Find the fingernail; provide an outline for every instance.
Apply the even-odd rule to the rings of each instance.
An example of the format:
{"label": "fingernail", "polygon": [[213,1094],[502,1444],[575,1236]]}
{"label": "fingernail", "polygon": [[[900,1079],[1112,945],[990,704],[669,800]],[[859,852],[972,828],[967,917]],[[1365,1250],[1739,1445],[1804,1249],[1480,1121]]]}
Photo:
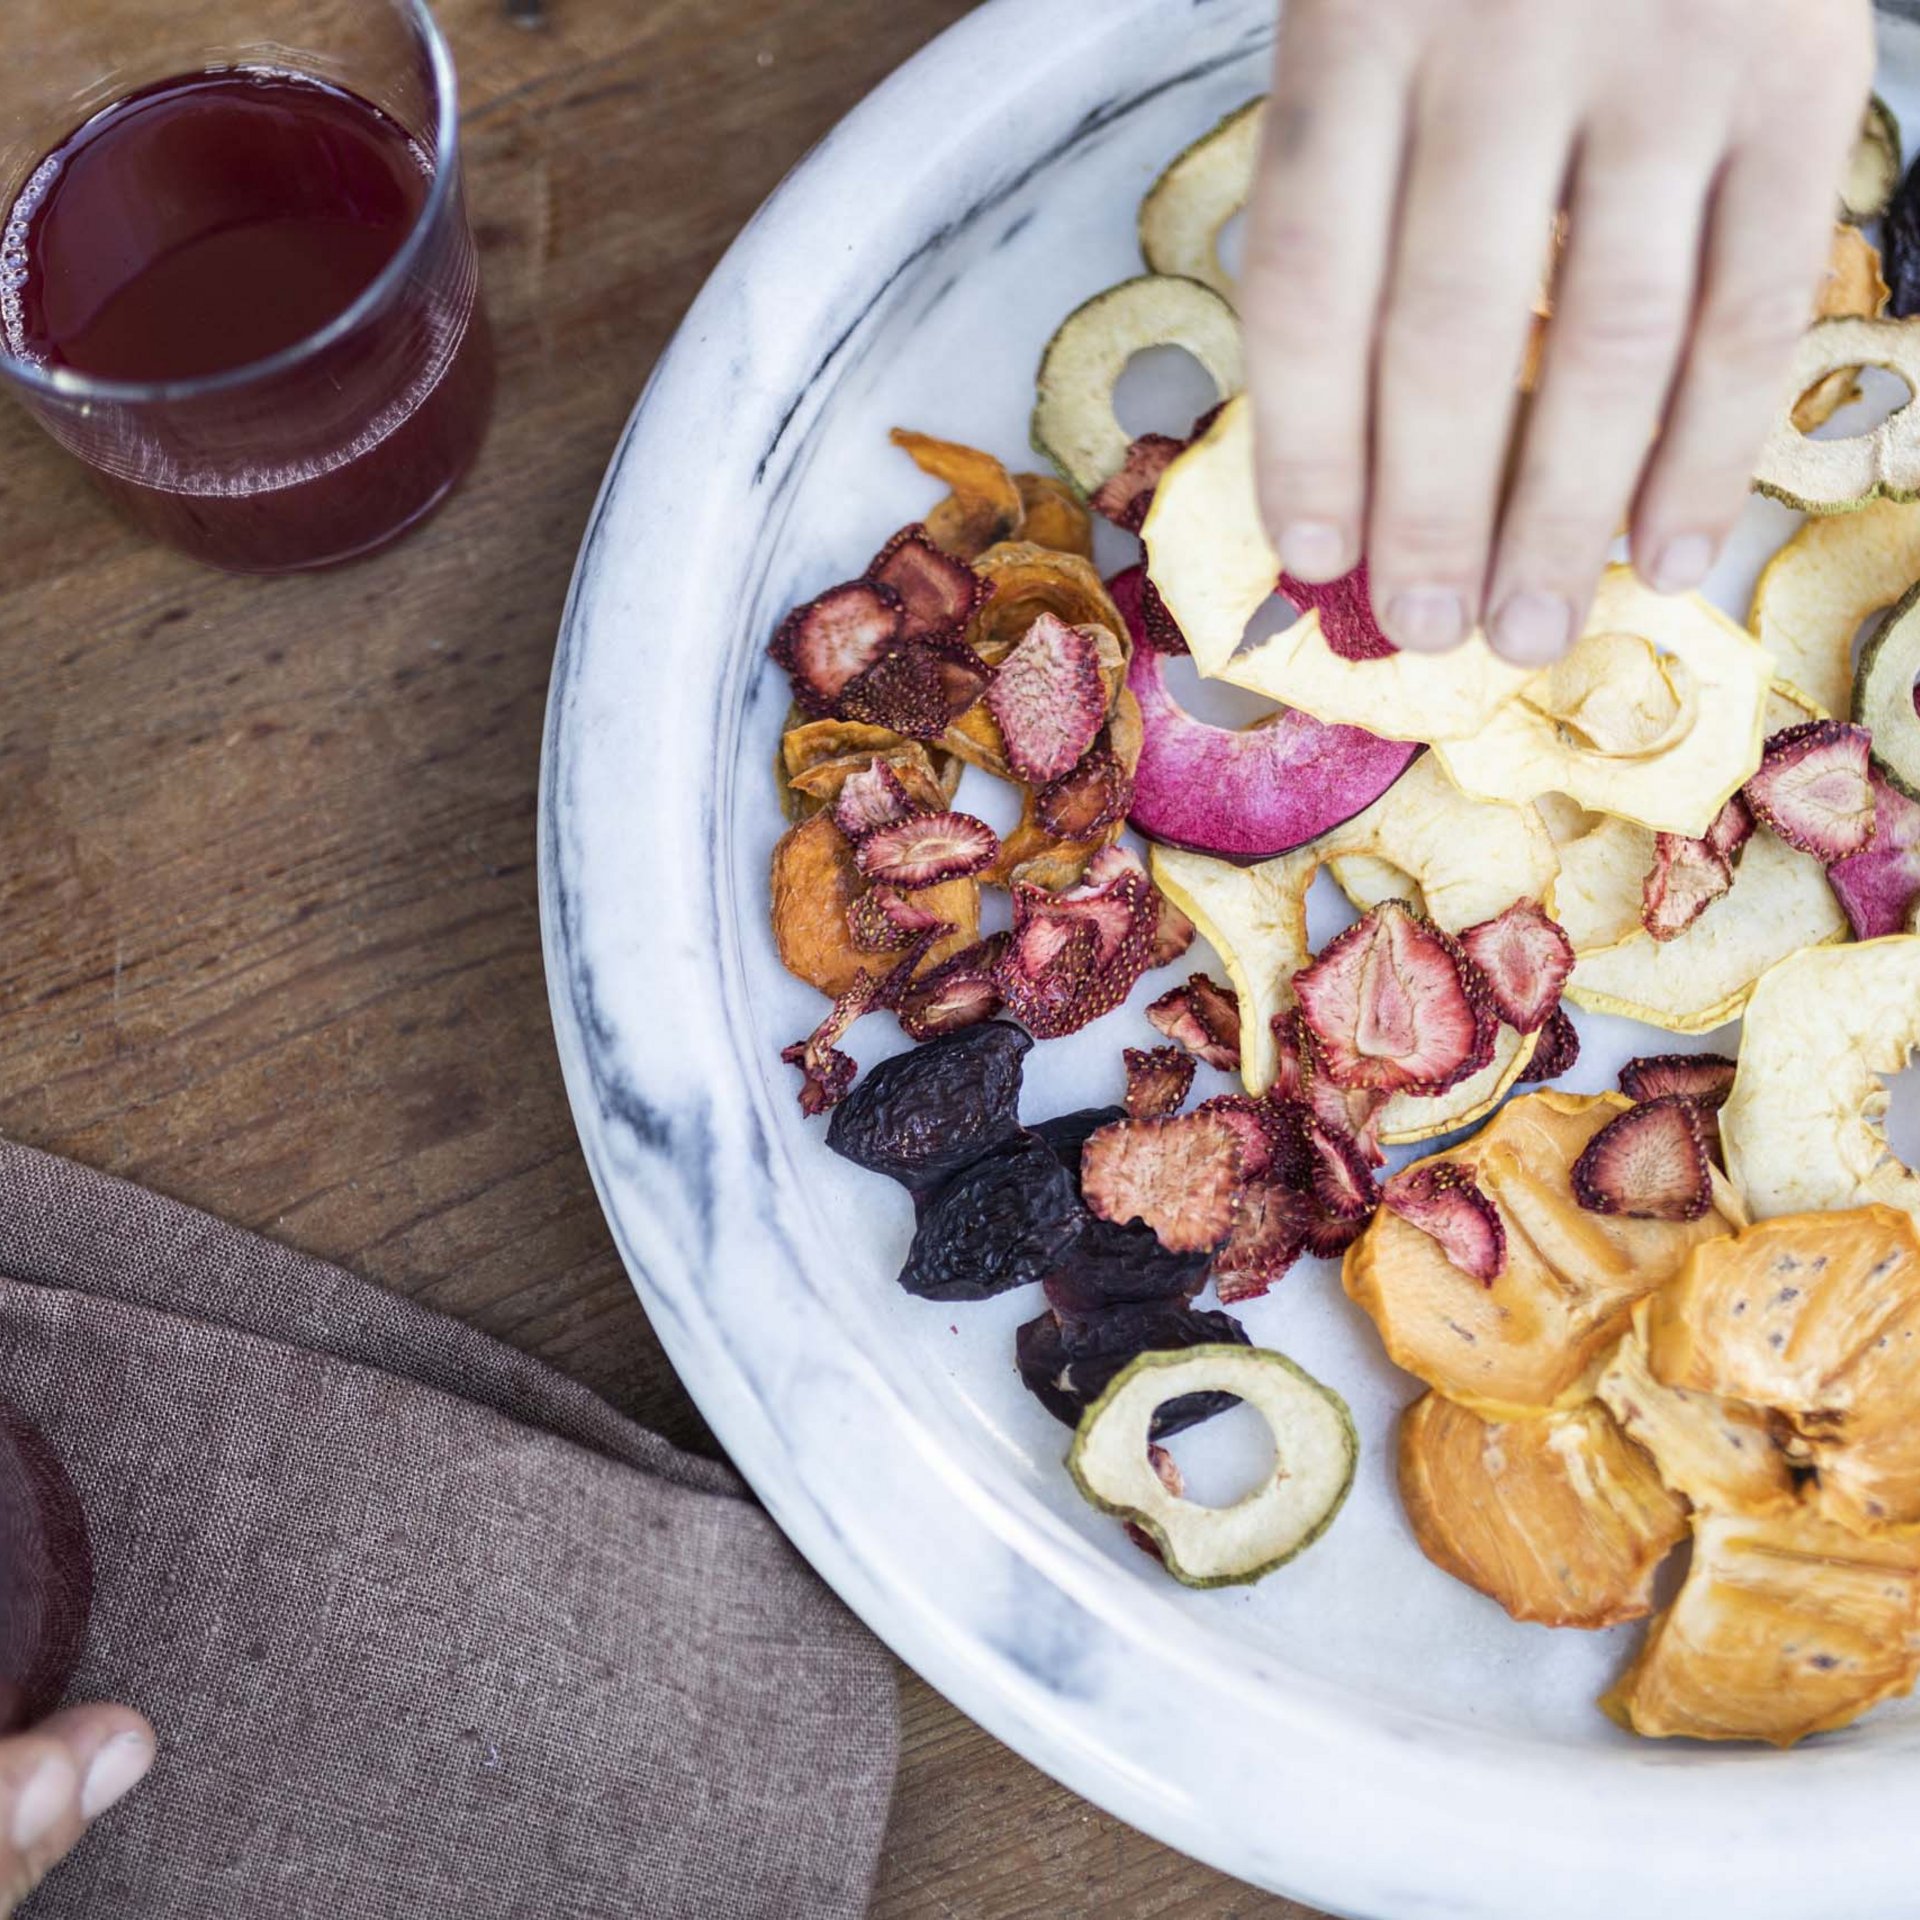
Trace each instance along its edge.
{"label": "fingernail", "polygon": [[1545,665],[1563,656],[1572,640],[1572,611],[1568,602],[1559,596],[1537,590],[1514,593],[1504,602],[1494,620],[1491,637],[1496,651],[1511,662],[1526,666]]}
{"label": "fingernail", "polygon": [[129,1732],[116,1737],[99,1751],[88,1770],[82,1792],[82,1813],[90,1821],[114,1805],[148,1773],[154,1758],[154,1746],[145,1735]]}
{"label": "fingernail", "polygon": [[1442,651],[1458,645],[1465,636],[1466,625],[1464,603],[1458,594],[1442,589],[1414,589],[1397,594],[1388,606],[1386,624],[1391,638],[1402,647],[1417,651]]}
{"label": "fingernail", "polygon": [[48,1756],[30,1778],[15,1803],[12,1825],[12,1840],[16,1850],[27,1851],[36,1846],[59,1822],[70,1803],[74,1785],[73,1769],[63,1756]]}
{"label": "fingernail", "polygon": [[1703,535],[1682,535],[1668,542],[1657,557],[1651,584],[1660,593],[1677,593],[1697,586],[1706,576],[1712,567],[1715,551],[1714,543]]}
{"label": "fingernail", "polygon": [[1279,548],[1283,571],[1311,582],[1323,582],[1337,577],[1346,570],[1346,540],[1340,529],[1331,523],[1315,521],[1302,521],[1289,524],[1283,532]]}

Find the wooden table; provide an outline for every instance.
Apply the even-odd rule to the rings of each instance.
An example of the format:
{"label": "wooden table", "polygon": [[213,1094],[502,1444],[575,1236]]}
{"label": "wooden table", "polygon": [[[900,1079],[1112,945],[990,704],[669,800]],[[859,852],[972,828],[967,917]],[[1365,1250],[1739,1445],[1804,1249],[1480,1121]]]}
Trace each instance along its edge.
{"label": "wooden table", "polygon": [[[0,1130],[117,1172],[346,1264],[544,1356],[685,1446],[713,1445],[653,1338],[603,1225],[573,1133],[550,1037],[536,917],[535,779],[551,647],[580,531],[622,421],[677,320],[732,235],[795,160],[892,67],[968,8],[957,0],[439,0],[462,73],[470,189],[503,362],[499,413],[480,465],[450,509],[391,554],[323,576],[275,582],[220,578],[139,542],[107,515],[81,474],[14,409],[0,409],[0,1014]],[[1305,1915],[1180,1858],[1097,1812],[1025,1765],[904,1671],[905,1762],[874,1913],[889,1917]]]}

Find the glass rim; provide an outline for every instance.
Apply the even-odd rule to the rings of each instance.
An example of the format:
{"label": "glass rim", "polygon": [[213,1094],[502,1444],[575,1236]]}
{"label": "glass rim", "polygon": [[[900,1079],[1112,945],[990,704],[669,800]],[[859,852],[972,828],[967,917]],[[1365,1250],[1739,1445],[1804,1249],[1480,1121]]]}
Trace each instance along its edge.
{"label": "glass rim", "polygon": [[290,371],[350,333],[385,305],[406,279],[455,189],[459,162],[459,120],[457,80],[451,52],[426,0],[397,0],[427,52],[434,89],[436,154],[429,191],[396,253],[352,302],[323,326],[269,356],[217,373],[172,380],[135,382],[105,379],[66,368],[49,368],[21,358],[0,341],[0,373],[33,396],[59,402],[134,404],[190,400],[239,389]]}

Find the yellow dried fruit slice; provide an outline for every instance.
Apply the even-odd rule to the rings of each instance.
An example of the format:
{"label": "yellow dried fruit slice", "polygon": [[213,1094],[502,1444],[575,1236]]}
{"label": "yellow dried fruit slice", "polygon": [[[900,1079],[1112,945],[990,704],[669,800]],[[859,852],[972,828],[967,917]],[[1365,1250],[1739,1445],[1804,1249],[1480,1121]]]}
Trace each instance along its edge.
{"label": "yellow dried fruit slice", "polygon": [[1920,1522],[1920,1235],[1910,1215],[1875,1205],[1846,1212],[1783,1215],[1695,1251],[1682,1275],[1653,1301],[1646,1320],[1647,1362],[1657,1378],[1680,1388],[1741,1400],[1785,1414],[1805,1441],[1803,1456],[1819,1469],[1822,1494],[1832,1515],[1862,1529]]}
{"label": "yellow dried fruit slice", "polygon": [[1759,981],[1748,1003],[1735,1084],[1720,1118],[1729,1172],[1747,1194],[1756,1217],[1886,1203],[1920,1218],[1920,1176],[1895,1158],[1882,1125],[1889,1097],[1882,1076],[1901,1070],[1920,1041],[1920,937],[1900,935],[1863,943],[1819,948],[1783,960]]}
{"label": "yellow dried fruit slice", "polygon": [[1154,274],[1182,276],[1205,284],[1229,302],[1236,301],[1237,285],[1220,260],[1218,246],[1222,231],[1247,202],[1255,174],[1265,103],[1264,96],[1246,102],[1175,157],[1159,176],[1141,203],[1137,222],[1143,260]]}
{"label": "yellow dried fruit slice", "polygon": [[1784,1747],[1810,1734],[1847,1725],[1878,1702],[1910,1691],[1920,1670],[1920,1541],[1908,1532],[1863,1539],[1826,1519],[1817,1506],[1804,1504],[1784,1514],[1759,1517],[1702,1513],[1695,1523],[1692,1565],[1674,1605],[1656,1621],[1639,1656],[1600,1705],[1621,1724],[1645,1736],[1760,1740]]}
{"label": "yellow dried fruit slice", "polygon": [[1910,402],[1920,386],[1920,332],[1911,320],[1845,318],[1819,321],[1803,336],[1793,366],[1789,391],[1797,398],[1838,368],[1879,367],[1898,375],[1908,388],[1908,400],[1864,434],[1829,440],[1809,439],[1793,425],[1791,403],[1783,410],[1760,453],[1753,478],[1755,490],[1814,515],[1850,512],[1876,499],[1911,500],[1920,495],[1920,418]]}
{"label": "yellow dried fruit slice", "polygon": [[1629,1437],[1651,1456],[1665,1484],[1697,1506],[1751,1513],[1782,1511],[1799,1497],[1791,1463],[1767,1414],[1753,1405],[1717,1394],[1672,1386],[1655,1377],[1648,1363],[1645,1328],[1652,1301],[1643,1301],[1634,1308],[1632,1324],[1599,1375],[1595,1391]]}
{"label": "yellow dried fruit slice", "polygon": [[1772,657],[1776,673],[1829,715],[1849,712],[1855,639],[1865,621],[1896,603],[1920,577],[1920,505],[1881,501],[1852,514],[1807,520],[1775,554],[1757,580],[1747,625]]}
{"label": "yellow dried fruit slice", "polygon": [[1344,1259],[1345,1289],[1373,1320],[1394,1363],[1450,1397],[1491,1409],[1542,1409],[1575,1405],[1590,1397],[1593,1372],[1626,1329],[1632,1305],[1676,1275],[1696,1244],[1734,1229],[1744,1218],[1736,1195],[1716,1174],[1713,1209],[1694,1223],[1643,1221],[1588,1212],[1574,1199],[1569,1169],[1595,1133],[1631,1103],[1620,1095],[1575,1096],[1546,1090],[1511,1099],[1477,1135],[1435,1157],[1468,1167],[1500,1215],[1507,1243],[1507,1267],[1486,1287],[1452,1266],[1436,1241],[1385,1207]]}
{"label": "yellow dried fruit slice", "polygon": [[1458,786],[1479,797],[1522,805],[1549,791],[1661,831],[1699,836],[1759,764],[1771,670],[1768,656],[1752,637],[1698,595],[1661,596],[1642,585],[1630,567],[1614,566],[1605,574],[1584,634],[1564,662],[1535,676],[1473,736],[1436,741],[1434,751]]}
{"label": "yellow dried fruit slice", "polygon": [[1559,1627],[1600,1628],[1643,1617],[1652,1610],[1654,1573],[1669,1552],[1687,1536],[1687,1503],[1664,1484],[1651,1459],[1625,1435],[1603,1407],[1592,1403],[1564,1413],[1488,1417],[1430,1391],[1402,1416],[1397,1477],[1406,1514],[1421,1549],[1436,1565],[1495,1601],[1516,1619]]}
{"label": "yellow dried fruit slice", "polygon": [[[1597,951],[1581,951],[1566,996],[1588,1011],[1616,1014],[1682,1034],[1706,1033],[1739,1015],[1767,970],[1803,949],[1846,938],[1847,924],[1820,864],[1759,827],[1742,854],[1731,890],[1674,939],[1657,943],[1642,930]],[[1563,872],[1578,876],[1582,864],[1572,849],[1562,849]]]}
{"label": "yellow dried fruit slice", "polygon": [[1498,658],[1479,635],[1449,654],[1429,655],[1402,652],[1383,659],[1349,661],[1331,651],[1313,612],[1247,651],[1238,653],[1249,622],[1274,593],[1281,566],[1262,522],[1255,494],[1251,413],[1243,399],[1226,406],[1208,433],[1174,462],[1162,479],[1142,530],[1151,577],[1186,638],[1200,673],[1240,685],[1329,722],[1359,726],[1383,738],[1426,741],[1473,735],[1531,676]]}

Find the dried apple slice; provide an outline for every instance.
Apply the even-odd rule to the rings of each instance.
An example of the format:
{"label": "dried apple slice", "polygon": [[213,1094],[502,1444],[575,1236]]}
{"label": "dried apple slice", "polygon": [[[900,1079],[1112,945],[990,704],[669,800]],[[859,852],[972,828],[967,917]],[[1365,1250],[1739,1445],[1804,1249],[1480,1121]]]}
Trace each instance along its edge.
{"label": "dried apple slice", "polygon": [[1218,249],[1221,232],[1246,203],[1252,188],[1265,108],[1264,96],[1238,107],[1173,159],[1148,191],[1139,208],[1138,227],[1142,257],[1153,274],[1182,276],[1205,284],[1230,303],[1236,300],[1237,285],[1221,262]]}
{"label": "dried apple slice", "polygon": [[1556,842],[1560,871],[1553,894],[1553,915],[1566,932],[1579,960],[1642,933],[1643,883],[1654,857],[1655,836],[1646,828],[1611,814],[1583,814],[1584,829]]}
{"label": "dried apple slice", "polygon": [[1565,1413],[1488,1417],[1429,1392],[1402,1416],[1398,1449],[1398,1481],[1407,1517],[1423,1553],[1443,1570],[1497,1602],[1515,1619],[1551,1626],[1596,1629],[1643,1617],[1653,1610],[1653,1577],[1666,1555],[1688,1535],[1686,1502],[1664,1484],[1649,1457],[1625,1436],[1605,1408],[1592,1403]]}
{"label": "dried apple slice", "polygon": [[1655,1376],[1648,1362],[1645,1329],[1653,1299],[1636,1305],[1631,1326],[1597,1378],[1595,1391],[1626,1433],[1651,1456],[1666,1484],[1697,1507],[1754,1514],[1782,1511],[1793,1505],[1799,1495],[1793,1464],[1779,1440],[1771,1416],[1754,1405],[1722,1395],[1669,1385]]}
{"label": "dried apple slice", "polygon": [[1605,574],[1585,632],[1565,661],[1531,678],[1519,696],[1498,708],[1475,735],[1436,741],[1434,752],[1463,792],[1519,805],[1550,791],[1653,829],[1700,836],[1759,764],[1771,670],[1767,655],[1753,638],[1697,595],[1663,596],[1643,586],[1630,568],[1616,565]]}
{"label": "dried apple slice", "polygon": [[[1158,1547],[1169,1572],[1184,1583],[1202,1588],[1252,1582],[1284,1564],[1319,1538],[1336,1516],[1351,1486],[1358,1458],[1357,1432],[1345,1401],[1277,1351],[1230,1346],[1199,1346],[1183,1352],[1145,1352],[1125,1367],[1083,1416],[1067,1463],[1076,1485],[1090,1503],[1142,1527]],[[1167,1400],[1200,1392],[1231,1394],[1254,1408],[1270,1427],[1276,1458],[1275,1471],[1249,1494],[1228,1507],[1204,1507],[1176,1497],[1158,1477],[1147,1453],[1153,1414]]]}
{"label": "dried apple slice", "polygon": [[1817,1467],[1823,1499],[1836,1518],[1863,1529],[1920,1523],[1920,1259],[1920,1233],[1910,1215],[1883,1205],[1841,1212],[1781,1215],[1695,1251],[1683,1273],[1651,1303],[1645,1326],[1648,1363],[1656,1378],[1674,1387],[1736,1399],[1783,1414],[1802,1437],[1801,1459]]}
{"label": "dried apple slice", "polygon": [[1231,305],[1211,288],[1189,278],[1152,274],[1134,278],[1094,296],[1068,316],[1049,342],[1039,367],[1032,444],[1086,495],[1123,467],[1133,438],[1119,423],[1113,408],[1114,389],[1132,356],[1146,349],[1169,345],[1183,348],[1202,365],[1222,400],[1241,391],[1243,372],[1239,326]]}
{"label": "dried apple slice", "polygon": [[1566,996],[1587,1011],[1617,1014],[1681,1034],[1705,1033],[1739,1015],[1762,974],[1790,955],[1846,937],[1846,922],[1820,864],[1761,829],[1747,846],[1729,893],[1674,939],[1658,943],[1641,930],[1612,946],[1580,953]]}
{"label": "dried apple slice", "polygon": [[1857,436],[1826,440],[1809,439],[1792,424],[1791,404],[1781,414],[1760,453],[1753,478],[1753,489],[1813,515],[1847,513],[1878,499],[1911,500],[1920,495],[1920,418],[1910,402],[1920,386],[1920,334],[1905,320],[1844,318],[1819,321],[1803,336],[1793,366],[1789,391],[1798,397],[1840,368],[1879,367],[1898,375],[1908,385],[1908,400],[1873,428]]}
{"label": "dried apple slice", "polygon": [[[1920,706],[1916,706],[1916,687],[1920,685],[1920,586],[1906,591],[1881,628],[1861,650],[1851,701],[1852,718],[1871,732],[1874,755],[1884,776],[1911,800],[1920,800]],[[1920,571],[1920,532],[1917,528],[1914,566]]]}
{"label": "dried apple slice", "polygon": [[1840,205],[1846,220],[1867,222],[1884,214],[1901,177],[1902,152],[1898,125],[1888,105],[1876,95],[1869,96],[1861,126],[1841,184]]}
{"label": "dried apple slice", "polygon": [[1907,1693],[1920,1673],[1920,1540],[1907,1532],[1863,1539],[1835,1524],[1813,1503],[1763,1517],[1703,1512],[1695,1521],[1692,1565],[1675,1603],[1655,1623],[1637,1659],[1600,1704],[1619,1723],[1642,1736],[1756,1740],[1787,1747],[1802,1737],[1848,1724],[1881,1700]]}
{"label": "dried apple slice", "polygon": [[1748,1003],[1734,1086],[1720,1117],[1729,1173],[1747,1195],[1757,1217],[1885,1203],[1920,1217],[1920,1176],[1893,1156],[1882,1125],[1889,1097],[1882,1076],[1901,1071],[1920,1040],[1920,937],[1901,935],[1862,943],[1812,949],[1784,960],[1761,978]]}
{"label": "dried apple slice", "polygon": [[1854,642],[1863,624],[1876,613],[1901,601],[1920,574],[1920,505],[1881,501],[1851,514],[1807,520],[1775,554],[1758,578],[1747,625],[1767,650],[1780,677],[1825,714],[1847,714],[1851,710]]}
{"label": "dried apple slice", "polygon": [[1210,429],[1167,470],[1142,530],[1151,578],[1185,637],[1201,672],[1253,690],[1329,723],[1360,727],[1382,738],[1428,741],[1471,736],[1530,679],[1529,672],[1499,659],[1479,635],[1447,654],[1396,653],[1384,659],[1345,659],[1329,645],[1317,616],[1310,612],[1259,645],[1239,652],[1249,621],[1276,591],[1281,566],[1262,522],[1255,492],[1251,411],[1243,399],[1225,406]]}
{"label": "dried apple slice", "polygon": [[1510,1099],[1475,1137],[1449,1148],[1441,1159],[1465,1168],[1498,1211],[1507,1248],[1506,1264],[1489,1286],[1461,1271],[1429,1234],[1383,1205],[1344,1262],[1345,1291],[1372,1317],[1394,1362],[1449,1397],[1486,1406],[1535,1409],[1575,1405],[1587,1397],[1592,1369],[1624,1332],[1633,1303],[1673,1278],[1694,1246],[1744,1223],[1734,1188],[1715,1173],[1713,1210],[1691,1223],[1644,1221],[1598,1215],[1582,1209],[1573,1194],[1570,1169],[1593,1136],[1629,1104],[1618,1095],[1574,1096],[1546,1090]]}

